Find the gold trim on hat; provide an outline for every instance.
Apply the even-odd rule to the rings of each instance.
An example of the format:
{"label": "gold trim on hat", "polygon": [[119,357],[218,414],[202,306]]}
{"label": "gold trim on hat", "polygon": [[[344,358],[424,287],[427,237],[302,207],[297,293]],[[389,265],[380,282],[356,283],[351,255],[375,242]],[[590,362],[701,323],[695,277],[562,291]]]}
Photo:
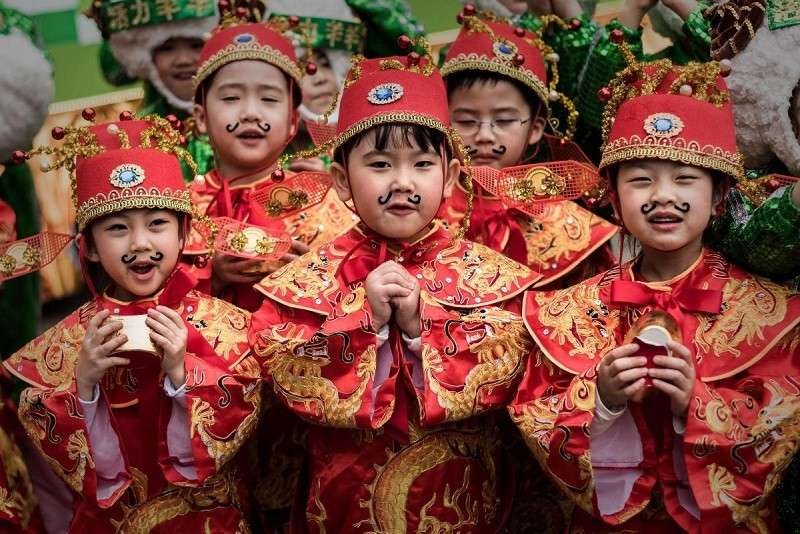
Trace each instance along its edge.
{"label": "gold trim on hat", "polygon": [[193,88],[195,92],[202,82],[215,71],[231,62],[246,60],[260,60],[278,67],[300,84],[303,76],[299,67],[283,53],[267,45],[254,41],[247,44],[230,44],[214,54],[200,66],[193,80]]}
{"label": "gold trim on hat", "polygon": [[100,193],[82,203],[76,211],[76,220],[79,232],[84,230],[87,224],[97,218],[125,210],[146,208],[155,209],[167,209],[192,214],[192,204],[188,190],[183,189],[173,190],[169,188],[162,189],[138,187],[125,189],[121,191],[112,191],[108,194]]}
{"label": "gold trim on hat", "polygon": [[542,81],[534,72],[526,68],[510,65],[508,60],[498,57],[491,58],[485,55],[476,53],[464,54],[462,53],[447,61],[440,70],[442,76],[445,77],[456,72],[471,71],[489,71],[515,79],[533,90],[542,101],[549,109],[549,92]]}
{"label": "gold trim on hat", "polygon": [[628,161],[646,159],[657,159],[674,161],[694,166],[720,171],[738,180],[744,177],[743,159],[740,153],[727,151],[713,145],[700,146],[696,141],[687,141],[682,138],[660,138],[650,135],[642,138],[636,134],[628,138],[618,138],[604,147],[599,169],[601,170],[612,165]]}

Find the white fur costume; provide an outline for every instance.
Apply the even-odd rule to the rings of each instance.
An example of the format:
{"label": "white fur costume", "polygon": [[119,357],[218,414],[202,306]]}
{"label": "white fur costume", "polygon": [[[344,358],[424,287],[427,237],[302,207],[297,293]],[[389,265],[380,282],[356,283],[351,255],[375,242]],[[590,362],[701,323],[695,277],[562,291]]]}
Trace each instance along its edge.
{"label": "white fur costume", "polygon": [[109,39],[110,48],[114,56],[125,69],[128,75],[134,78],[149,80],[173,107],[187,112],[191,112],[193,104],[192,100],[184,101],[167,89],[157,72],[152,58],[153,50],[171,38],[197,38],[205,40],[208,34],[217,24],[217,16],[200,19],[178,21],[124,30],[111,35]]}
{"label": "white fur costume", "polygon": [[8,35],[0,35],[0,63],[3,67],[0,71],[0,161],[6,161],[14,150],[25,149],[41,127],[48,114],[48,107],[54,96],[54,86],[51,66],[42,53],[31,41],[28,36],[16,28],[12,28]]}

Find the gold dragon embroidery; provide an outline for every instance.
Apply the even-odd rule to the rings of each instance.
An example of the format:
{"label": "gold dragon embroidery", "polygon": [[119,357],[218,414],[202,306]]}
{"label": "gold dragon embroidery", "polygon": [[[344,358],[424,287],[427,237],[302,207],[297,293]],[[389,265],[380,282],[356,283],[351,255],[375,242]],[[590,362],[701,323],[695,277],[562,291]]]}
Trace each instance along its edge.
{"label": "gold dragon embroidery", "polygon": [[551,263],[558,263],[576,253],[584,252],[589,246],[591,239],[592,215],[570,201],[549,203],[543,214],[535,219],[528,217],[520,217],[519,222],[526,240],[528,249],[527,260],[529,265],[550,266]]}
{"label": "gold dragon embroidery", "polygon": [[423,344],[422,357],[423,367],[431,390],[436,396],[440,406],[444,408],[448,420],[457,420],[475,415],[481,411],[480,404],[481,392],[506,385],[513,381],[521,370],[523,359],[529,350],[528,338],[524,325],[518,315],[496,308],[489,308],[463,316],[461,319],[464,325],[484,325],[483,332],[474,332],[468,341],[470,352],[477,355],[478,364],[471,369],[465,378],[463,387],[456,391],[451,390],[441,384],[436,375],[444,370],[442,355],[436,348],[427,344]]}
{"label": "gold dragon embroidery", "polygon": [[478,296],[486,302],[497,299],[506,297],[508,288],[522,285],[521,281],[529,276],[530,272],[527,268],[500,254],[480,244],[472,243],[462,254],[458,252],[464,244],[456,240],[451,247],[442,251],[440,263],[458,274],[457,287],[467,296]]}
{"label": "gold dragon embroidery", "polygon": [[541,333],[562,346],[567,345],[571,347],[569,351],[569,356],[581,356],[597,362],[616,346],[614,334],[620,323],[620,314],[618,310],[609,309],[599,298],[599,288],[585,284],[580,284],[574,287],[550,293],[534,293],[536,301],[539,306],[538,320],[542,327]]}
{"label": "gold dragon embroidery", "polygon": [[[408,532],[407,521],[409,493],[416,480],[425,473],[454,460],[464,457],[471,457],[477,460],[491,486],[496,483],[496,467],[491,453],[493,436],[485,431],[470,432],[453,430],[442,430],[426,434],[396,454],[388,451],[390,457],[383,466],[378,466],[376,476],[369,486],[370,498],[361,502],[361,507],[369,510],[369,519],[357,524],[368,523],[371,528],[370,534]],[[476,494],[468,494],[468,489],[473,484],[470,478],[465,478],[465,484],[452,493],[447,492],[443,504],[457,515],[463,526],[478,523]],[[456,532],[456,524],[451,524],[428,515],[434,499],[424,505],[417,530],[418,534]],[[495,507],[494,498],[496,490],[492,488],[484,488],[480,498],[484,510]],[[478,476],[467,470],[467,475],[471,477]]]}
{"label": "gold dragon embroidery", "polygon": [[264,358],[264,363],[272,376],[276,389],[291,403],[300,403],[309,408],[313,406],[315,415],[326,425],[337,427],[355,427],[355,416],[362,404],[364,394],[374,378],[377,360],[377,353],[374,344],[368,347],[356,357],[356,377],[358,381],[352,393],[343,399],[332,381],[322,376],[322,371],[330,362],[328,356],[319,356],[313,353],[309,341],[298,335],[296,331],[290,328],[284,334],[279,327],[273,327],[269,337],[271,341],[259,355]]}
{"label": "gold dragon embroidery", "polygon": [[726,307],[722,314],[714,316],[697,315],[699,323],[695,337],[696,345],[707,353],[712,353],[719,357],[727,353],[735,357],[741,356],[741,351],[737,347],[743,342],[752,345],[759,341],[764,341],[763,328],[777,324],[785,317],[787,310],[786,290],[774,283],[763,279],[750,278],[745,280],[728,280],[723,291],[723,301]]}

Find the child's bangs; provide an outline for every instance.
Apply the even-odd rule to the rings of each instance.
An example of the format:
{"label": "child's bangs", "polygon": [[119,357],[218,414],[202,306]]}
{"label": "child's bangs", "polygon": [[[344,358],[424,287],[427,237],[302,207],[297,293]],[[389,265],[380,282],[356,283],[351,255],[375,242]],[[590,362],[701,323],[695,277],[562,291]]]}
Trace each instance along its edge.
{"label": "child's bangs", "polygon": [[367,139],[374,143],[374,148],[380,151],[395,150],[404,148],[439,154],[444,146],[446,159],[450,158],[451,152],[446,134],[439,130],[421,125],[392,123],[377,125],[353,137],[336,150],[334,159],[340,163],[344,163],[351,151]]}

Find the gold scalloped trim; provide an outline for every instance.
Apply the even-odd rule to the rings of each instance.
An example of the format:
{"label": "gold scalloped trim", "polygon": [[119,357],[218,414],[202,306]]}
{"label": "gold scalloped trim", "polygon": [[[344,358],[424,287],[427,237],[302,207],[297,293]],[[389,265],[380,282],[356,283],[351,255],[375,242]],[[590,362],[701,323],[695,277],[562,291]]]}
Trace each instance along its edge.
{"label": "gold scalloped trim", "polygon": [[452,146],[452,140],[450,139],[451,131],[445,124],[438,120],[431,117],[405,112],[387,112],[377,114],[358,122],[342,133],[331,140],[331,148],[335,150],[345,143],[354,136],[380,124],[393,123],[397,122],[402,123],[410,123],[432,128],[440,131],[445,134]]}
{"label": "gold scalloped trim", "polygon": [[148,189],[140,187],[135,189],[126,189],[121,192],[113,191],[107,195],[103,193],[98,194],[81,204],[76,211],[76,221],[78,225],[78,230],[82,231],[90,221],[109,214],[129,209],[149,208],[154,209],[168,209],[192,214],[192,204],[188,190],[180,190],[172,191],[169,187],[162,190],[155,188]]}
{"label": "gold scalloped trim", "polygon": [[234,61],[251,60],[257,60],[264,61],[279,68],[292,77],[299,85],[302,81],[302,73],[299,67],[284,54],[268,45],[260,44],[257,40],[245,45],[239,44],[230,44],[213,55],[201,65],[193,79],[193,87],[195,91],[206,78],[223,66]]}
{"label": "gold scalloped trim", "polygon": [[660,159],[680,162],[686,164],[720,171],[733,177],[738,181],[744,178],[743,157],[737,152],[729,152],[712,145],[701,146],[695,141],[687,141],[681,138],[659,138],[649,135],[643,138],[635,135],[628,138],[619,138],[605,146],[599,168],[601,170],[617,163],[640,159]]}
{"label": "gold scalloped trim", "polygon": [[533,90],[548,108],[549,106],[549,93],[544,84],[535,73],[528,69],[511,65],[505,60],[498,58],[493,58],[475,53],[466,54],[462,53],[446,62],[440,70],[442,77],[458,72],[481,70],[489,71],[510,77],[524,84]]}

